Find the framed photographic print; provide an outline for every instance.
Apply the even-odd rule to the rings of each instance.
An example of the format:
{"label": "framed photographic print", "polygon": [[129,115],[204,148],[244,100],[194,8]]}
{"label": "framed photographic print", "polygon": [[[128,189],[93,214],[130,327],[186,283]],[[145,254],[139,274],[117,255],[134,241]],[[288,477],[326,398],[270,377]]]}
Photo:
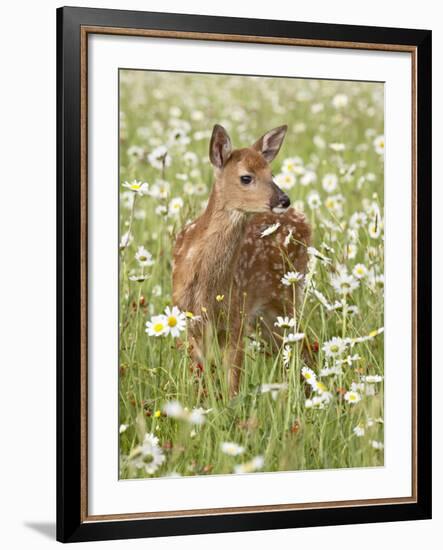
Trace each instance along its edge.
{"label": "framed photographic print", "polygon": [[65,542],[431,518],[431,31],[62,7],[57,11],[58,133],[58,453],[57,539]]}

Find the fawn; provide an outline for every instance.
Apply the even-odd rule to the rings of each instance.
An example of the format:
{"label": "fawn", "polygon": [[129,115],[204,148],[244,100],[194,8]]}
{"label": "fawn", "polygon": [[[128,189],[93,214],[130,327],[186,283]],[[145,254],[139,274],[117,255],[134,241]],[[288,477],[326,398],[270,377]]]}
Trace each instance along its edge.
{"label": "fawn", "polygon": [[[281,277],[290,269],[305,274],[307,267],[307,247],[310,243],[311,229],[304,215],[290,207],[290,199],[274,182],[269,164],[278,154],[287,130],[286,125],[269,131],[249,148],[233,149],[228,133],[222,126],[215,124],[210,142],[209,157],[214,169],[215,180],[206,209],[196,220],[186,226],[177,236],[173,253],[173,302],[182,309],[201,316],[201,321],[192,323],[190,330],[191,355],[198,363],[207,360],[211,339],[216,336],[224,351],[224,362],[227,366],[229,394],[233,396],[238,393],[243,356],[243,336],[246,329],[260,323],[264,337],[271,343],[278,337],[274,325],[277,315],[293,314],[293,290],[282,284]],[[261,238],[262,231],[275,222],[281,223],[276,232],[268,237]]]}

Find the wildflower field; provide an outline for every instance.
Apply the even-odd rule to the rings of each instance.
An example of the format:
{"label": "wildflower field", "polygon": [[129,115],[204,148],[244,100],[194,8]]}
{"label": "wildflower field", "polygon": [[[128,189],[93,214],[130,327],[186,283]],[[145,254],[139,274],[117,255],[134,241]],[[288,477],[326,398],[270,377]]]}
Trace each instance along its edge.
{"label": "wildflower field", "polygon": [[[170,73],[120,70],[120,306],[119,399],[120,479],[156,477],[383,466],[384,360],[384,249],[383,226],[384,151],[383,84],[373,83]],[[278,351],[269,349],[258,333],[246,335],[244,359],[239,395],[229,399],[226,376],[215,341],[210,361],[194,364],[186,350],[188,325],[199,312],[181,312],[172,301],[171,252],[175,237],[183,226],[202,212],[211,190],[213,170],[208,157],[209,141],[214,123],[222,124],[228,131],[235,147],[249,146],[270,129],[287,123],[288,131],[281,150],[272,165],[275,182],[291,197],[292,207],[305,212],[314,230],[307,276],[281,272],[284,285],[301,285],[304,295],[296,316],[275,318],[276,327],[283,327],[285,336]],[[260,238],[275,239],[280,228],[268,227]]]}

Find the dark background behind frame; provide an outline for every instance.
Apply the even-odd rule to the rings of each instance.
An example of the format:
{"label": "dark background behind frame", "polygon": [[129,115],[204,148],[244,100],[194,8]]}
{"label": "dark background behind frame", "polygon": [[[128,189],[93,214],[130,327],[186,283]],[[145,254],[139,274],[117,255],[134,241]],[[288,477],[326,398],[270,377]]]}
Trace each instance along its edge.
{"label": "dark background behind frame", "polygon": [[[58,311],[58,423],[57,428],[59,452],[57,458],[58,479],[57,532],[58,539],[68,541],[169,535],[190,533],[279,528],[301,526],[400,520],[425,518],[430,516],[431,479],[430,369],[431,361],[431,289],[430,189],[431,159],[431,38],[429,32],[407,30],[268,21],[86,9],[67,8],[57,13],[58,27],[58,54],[57,63],[59,92],[57,109],[58,117],[58,267],[59,283],[57,291]],[[79,242],[80,222],[79,193],[80,167],[78,162],[80,150],[79,51],[79,23],[87,25],[165,29],[265,36],[292,37],[393,44],[414,44],[418,46],[418,152],[420,160],[418,167],[418,289],[418,356],[421,367],[418,371],[418,424],[427,428],[419,431],[418,452],[419,466],[419,503],[413,504],[319,510],[288,511],[186,518],[107,522],[80,524],[80,497],[79,493],[80,465],[79,443],[80,437],[79,337],[80,333],[80,251]],[[70,437],[63,438],[62,427]]]}

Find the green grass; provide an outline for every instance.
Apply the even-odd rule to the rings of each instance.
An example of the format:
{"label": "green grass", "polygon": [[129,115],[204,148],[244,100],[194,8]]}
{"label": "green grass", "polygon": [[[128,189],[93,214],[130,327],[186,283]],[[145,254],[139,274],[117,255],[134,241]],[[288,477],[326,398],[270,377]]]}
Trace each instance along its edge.
{"label": "green grass", "polygon": [[[347,346],[337,360],[358,354],[359,359],[341,368],[343,373],[319,378],[320,369],[335,363],[324,355],[323,344],[335,337],[346,339],[364,338],[383,326],[383,230],[383,160],[373,143],[383,132],[383,84],[121,71],[120,76],[120,183],[136,179],[153,187],[158,179],[166,180],[170,187],[167,197],[139,196],[121,186],[120,234],[131,233],[129,245],[120,249],[120,314],[119,397],[121,478],[232,473],[235,466],[263,456],[263,471],[297,470],[375,466],[383,465],[383,450],[374,448],[372,441],[383,442],[383,381],[356,389],[362,400],[352,405],[343,398],[353,383],[361,384],[363,375],[384,375],[383,333]],[[236,147],[250,145],[269,129],[285,123],[290,127],[283,146],[272,168],[277,179],[286,158],[300,157],[304,170],[314,173],[317,181],[303,186],[301,173],[296,176],[297,183],[287,191],[296,207],[305,211],[313,227],[313,246],[332,262],[315,261],[306,289],[296,331],[305,333],[305,346],[311,346],[311,354],[303,353],[301,344],[292,345],[293,354],[286,367],[281,353],[251,345],[254,335],[245,340],[244,368],[238,397],[229,400],[225,375],[216,341],[211,360],[198,369],[172,336],[155,337],[145,334],[145,323],[171,303],[171,252],[176,234],[184,224],[202,212],[212,184],[212,169],[208,161],[209,138],[214,122],[226,126]],[[330,305],[343,299],[331,283],[331,276],[346,268],[350,274],[356,264],[364,264],[368,273],[337,309],[327,308],[314,293],[312,283]],[[150,475],[135,458],[146,434],[156,435],[164,462]],[[156,168],[145,157],[158,146],[166,144],[178,126],[189,139],[169,146],[170,164]],[[301,376],[301,368],[307,365],[314,371],[331,398],[322,408],[309,407],[309,400],[319,396]],[[184,418],[171,418],[163,412],[166,403],[176,401],[189,410],[203,408],[205,423],[196,426]],[[152,254],[153,265],[141,268],[134,256],[141,245]],[[230,456],[220,451],[221,442],[234,442],[245,449],[240,456]],[[280,382],[288,385],[273,398],[271,392],[261,393],[261,385]],[[327,192],[321,183],[326,173],[338,176],[337,189]],[[168,210],[171,199],[181,197],[183,205],[174,215],[160,212],[159,205]],[[349,232],[355,212],[365,212],[362,228]],[[309,195],[317,191],[322,203],[319,208],[311,209]],[[133,274],[147,276],[143,282],[129,280]],[[363,426],[365,434],[359,437],[353,432],[356,426]],[[329,144],[344,144],[344,150],[335,151]],[[345,94],[348,103],[338,101],[337,94]],[[187,151],[195,154],[195,164],[191,163]],[[145,463],[152,459],[144,449]],[[186,331],[179,337],[186,345]]]}

